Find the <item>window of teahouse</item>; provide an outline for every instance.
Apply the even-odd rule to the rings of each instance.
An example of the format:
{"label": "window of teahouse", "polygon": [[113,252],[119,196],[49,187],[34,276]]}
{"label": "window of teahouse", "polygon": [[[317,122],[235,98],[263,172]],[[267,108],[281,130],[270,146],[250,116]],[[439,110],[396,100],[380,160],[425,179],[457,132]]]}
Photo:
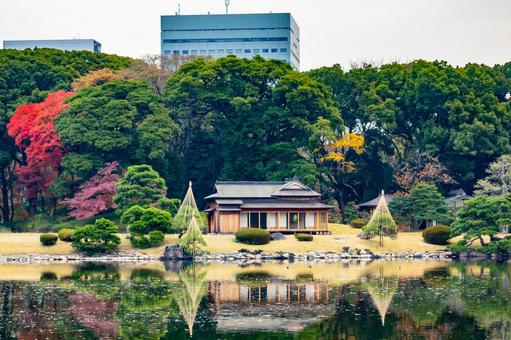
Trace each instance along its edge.
{"label": "window of teahouse", "polygon": [[299,215],[299,229],[303,229],[305,228],[306,218],[306,213],[304,212],[300,212]]}
{"label": "window of teahouse", "polygon": [[327,226],[327,213],[325,212],[321,212],[320,215],[320,227],[322,228],[326,228]]}
{"label": "window of teahouse", "polygon": [[254,228],[258,228],[259,226],[259,213],[257,212],[251,212],[249,215],[249,227]]}
{"label": "window of teahouse", "polygon": [[290,212],[289,215],[289,228],[292,229],[298,229],[298,222],[299,220],[298,213],[294,212]]}
{"label": "window of teahouse", "polygon": [[261,229],[267,229],[267,213],[265,212],[261,212],[260,215],[260,220],[259,225]]}
{"label": "window of teahouse", "polygon": [[288,214],[285,212],[280,212],[279,217],[280,215],[279,225],[279,229],[287,229],[288,227]]}

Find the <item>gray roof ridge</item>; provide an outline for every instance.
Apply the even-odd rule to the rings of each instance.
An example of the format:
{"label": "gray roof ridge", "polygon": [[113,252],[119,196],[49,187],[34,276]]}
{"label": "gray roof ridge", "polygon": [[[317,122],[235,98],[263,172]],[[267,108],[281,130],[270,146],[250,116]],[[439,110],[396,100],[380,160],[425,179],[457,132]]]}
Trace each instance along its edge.
{"label": "gray roof ridge", "polygon": [[288,183],[285,181],[216,181],[215,184],[240,184],[244,185],[251,184],[257,185],[266,184],[273,184],[278,185]]}

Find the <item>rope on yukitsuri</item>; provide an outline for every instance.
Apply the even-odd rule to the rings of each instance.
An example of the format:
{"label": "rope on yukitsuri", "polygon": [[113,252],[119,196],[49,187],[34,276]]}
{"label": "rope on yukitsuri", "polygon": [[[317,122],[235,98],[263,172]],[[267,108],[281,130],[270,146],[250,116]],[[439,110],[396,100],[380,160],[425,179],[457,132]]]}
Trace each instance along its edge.
{"label": "rope on yukitsuri", "polygon": [[185,250],[188,254],[193,256],[202,254],[205,250],[206,244],[204,237],[195,217],[196,216],[192,216],[186,233],[179,239],[179,243]]}
{"label": "rope on yukitsuri", "polygon": [[188,190],[177,213],[173,219],[173,225],[175,229],[185,230],[189,227],[192,216],[194,216],[198,225],[201,230],[204,229],[205,225],[195,200],[192,188],[192,183],[190,180]]}
{"label": "rope on yukitsuri", "polygon": [[363,231],[362,236],[363,239],[371,239],[377,236],[379,237],[380,246],[383,246],[383,237],[387,236],[393,239],[397,237],[397,226],[393,218],[389,209],[385,197],[383,189],[377,205],[368,223],[362,230]]}

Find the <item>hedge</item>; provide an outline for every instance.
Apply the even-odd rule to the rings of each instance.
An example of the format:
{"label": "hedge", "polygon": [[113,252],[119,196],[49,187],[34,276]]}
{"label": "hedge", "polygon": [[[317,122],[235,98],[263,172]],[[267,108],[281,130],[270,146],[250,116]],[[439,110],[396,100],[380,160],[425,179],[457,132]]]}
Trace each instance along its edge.
{"label": "hedge", "polygon": [[72,238],[75,232],[73,229],[69,229],[65,228],[64,229],[60,229],[58,232],[58,236],[59,240],[66,242],[72,242]]}
{"label": "hedge", "polygon": [[253,245],[262,245],[270,243],[270,235],[269,231],[261,229],[255,228],[244,228],[235,233],[235,237],[236,241],[241,243]]}
{"label": "hedge", "polygon": [[40,237],[40,242],[45,246],[51,246],[55,245],[58,239],[58,236],[54,234],[41,234]]}
{"label": "hedge", "polygon": [[427,228],[423,231],[422,236],[425,242],[427,243],[439,245],[446,245],[448,240],[450,239],[451,228],[445,225],[439,225]]}
{"label": "hedge", "polygon": [[353,228],[357,228],[360,229],[367,225],[368,221],[367,219],[358,218],[351,221],[350,224]]}
{"label": "hedge", "polygon": [[300,233],[296,234],[295,235],[295,236],[298,241],[302,241],[309,242],[313,240],[313,236],[309,234],[305,234]]}
{"label": "hedge", "polygon": [[157,246],[163,243],[164,239],[164,235],[161,231],[157,230],[153,230],[147,234],[132,234],[130,237],[130,241],[134,248],[138,248],[145,249]]}

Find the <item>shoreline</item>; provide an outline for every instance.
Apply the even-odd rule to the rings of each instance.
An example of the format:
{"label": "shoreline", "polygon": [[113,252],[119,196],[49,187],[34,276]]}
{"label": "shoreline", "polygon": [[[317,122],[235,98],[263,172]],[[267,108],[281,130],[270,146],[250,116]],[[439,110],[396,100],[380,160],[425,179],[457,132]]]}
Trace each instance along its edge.
{"label": "shoreline", "polygon": [[0,264],[48,264],[71,263],[87,262],[110,263],[136,263],[192,261],[198,263],[241,263],[285,262],[310,263],[317,262],[321,263],[344,262],[353,260],[357,261],[361,260],[365,261],[380,260],[437,260],[450,261],[454,258],[453,254],[448,251],[416,252],[383,253],[375,254],[367,250],[353,249],[346,249],[342,252],[322,251],[309,252],[297,254],[286,252],[267,253],[260,250],[250,251],[241,249],[239,252],[208,254],[194,257],[175,257],[159,255],[150,255],[134,253],[126,254],[112,254],[96,256],[89,256],[82,254],[56,255],[50,254],[42,254],[4,255],[0,255]]}

